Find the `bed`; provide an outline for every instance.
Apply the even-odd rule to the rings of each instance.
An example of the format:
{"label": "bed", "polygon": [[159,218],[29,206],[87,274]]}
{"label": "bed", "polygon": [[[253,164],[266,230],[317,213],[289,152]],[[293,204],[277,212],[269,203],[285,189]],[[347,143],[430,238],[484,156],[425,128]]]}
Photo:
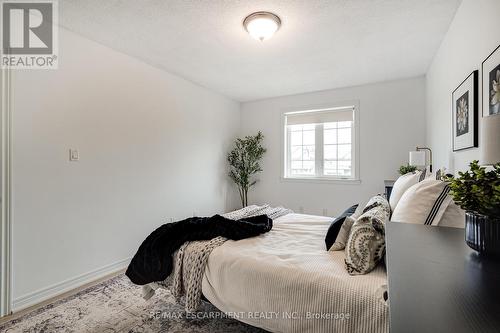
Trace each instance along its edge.
{"label": "bed", "polygon": [[260,236],[237,241],[228,241],[213,250],[209,257],[202,283],[203,294],[217,308],[243,322],[273,332],[298,332],[302,333],[339,332],[388,332],[388,306],[383,297],[387,280],[384,265],[378,265],[370,274],[354,276],[349,275],[344,268],[344,251],[330,252],[325,250],[324,238],[331,221],[328,217],[298,214],[288,214],[274,220],[274,228],[269,232]]}

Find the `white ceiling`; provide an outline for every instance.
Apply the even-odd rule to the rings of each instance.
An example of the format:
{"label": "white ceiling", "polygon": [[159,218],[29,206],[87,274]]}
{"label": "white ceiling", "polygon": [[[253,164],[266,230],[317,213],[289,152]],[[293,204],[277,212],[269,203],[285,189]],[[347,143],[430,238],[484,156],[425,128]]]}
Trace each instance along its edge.
{"label": "white ceiling", "polygon": [[[185,78],[239,101],[247,101],[277,96],[336,88],[421,75],[425,73],[449,26],[461,0],[217,0],[84,0],[61,0],[59,22],[65,27],[84,36]],[[242,27],[242,21],[249,13],[261,10],[275,12],[282,20],[282,27],[273,38],[262,43],[251,38]]]}

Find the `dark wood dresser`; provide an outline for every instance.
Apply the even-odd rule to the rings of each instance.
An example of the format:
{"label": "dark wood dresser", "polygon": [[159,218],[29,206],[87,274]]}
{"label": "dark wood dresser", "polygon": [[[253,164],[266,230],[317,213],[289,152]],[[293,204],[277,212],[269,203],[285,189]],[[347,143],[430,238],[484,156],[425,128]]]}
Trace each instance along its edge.
{"label": "dark wood dresser", "polygon": [[390,222],[386,226],[388,279],[391,333],[424,332],[500,332],[500,259],[486,258],[480,256],[465,244],[463,229],[439,227]]}

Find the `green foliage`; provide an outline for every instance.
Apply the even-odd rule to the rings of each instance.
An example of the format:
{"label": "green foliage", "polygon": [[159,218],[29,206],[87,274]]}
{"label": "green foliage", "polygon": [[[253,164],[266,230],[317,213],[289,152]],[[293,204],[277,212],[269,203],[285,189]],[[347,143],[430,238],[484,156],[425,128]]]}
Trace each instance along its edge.
{"label": "green foliage", "polygon": [[256,184],[257,180],[252,179],[252,176],[261,171],[262,169],[259,162],[266,151],[266,150],[261,144],[264,137],[260,130],[256,136],[247,136],[243,139],[239,138],[235,141],[234,148],[227,156],[230,167],[229,177],[237,184],[239,191],[241,202],[243,207],[246,207],[248,203],[248,189]]}
{"label": "green foliage", "polygon": [[417,170],[417,168],[418,167],[407,164],[408,165],[404,165],[400,166],[399,171],[400,174],[403,175],[407,174],[408,173],[413,172]]}
{"label": "green foliage", "polygon": [[493,166],[493,170],[487,172],[485,167],[479,166],[479,162],[476,160],[470,163],[470,170],[465,172],[459,172],[457,177],[449,176],[445,178],[450,182],[451,194],[454,200],[462,209],[478,213],[495,218],[500,217],[500,162]]}

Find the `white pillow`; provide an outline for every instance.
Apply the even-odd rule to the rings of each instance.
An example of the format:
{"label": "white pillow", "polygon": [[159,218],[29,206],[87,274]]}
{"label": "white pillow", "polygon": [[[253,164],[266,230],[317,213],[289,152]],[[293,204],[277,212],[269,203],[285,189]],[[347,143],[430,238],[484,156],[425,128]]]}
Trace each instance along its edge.
{"label": "white pillow", "polygon": [[415,172],[411,172],[401,176],[397,179],[393,186],[389,201],[390,206],[392,211],[394,211],[399,201],[408,188],[416,184],[423,179],[421,176],[425,177],[425,174],[422,173],[422,171],[417,171]]}
{"label": "white pillow", "polygon": [[448,227],[465,228],[465,211],[463,210],[452,200],[446,209],[438,225]]}
{"label": "white pillow", "polygon": [[402,196],[397,205],[392,215],[391,220],[397,222],[432,225],[438,225],[445,211],[452,200],[451,196],[448,194],[450,190],[449,185],[445,182],[433,179],[425,179],[409,188]]}
{"label": "white pillow", "polygon": [[347,243],[350,233],[352,226],[356,220],[356,219],[352,217],[352,215],[346,217],[342,225],[340,230],[334,243],[330,248],[329,251],[339,251],[344,249]]}

